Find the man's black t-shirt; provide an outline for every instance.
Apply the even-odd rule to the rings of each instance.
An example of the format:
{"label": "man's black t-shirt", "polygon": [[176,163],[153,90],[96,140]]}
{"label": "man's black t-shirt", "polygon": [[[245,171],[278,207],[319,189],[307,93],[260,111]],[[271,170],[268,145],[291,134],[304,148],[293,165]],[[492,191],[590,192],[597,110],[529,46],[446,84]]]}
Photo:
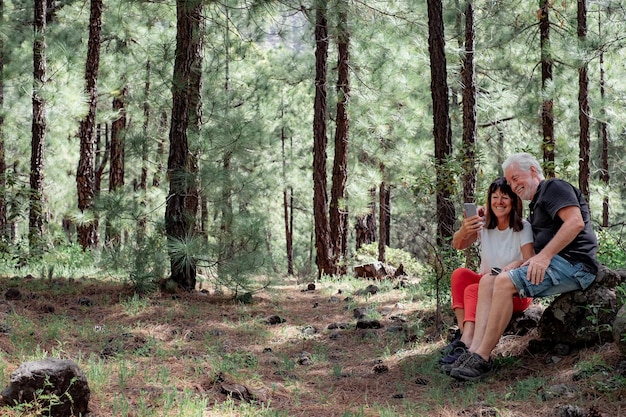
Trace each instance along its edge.
{"label": "man's black t-shirt", "polygon": [[560,209],[571,206],[576,206],[580,208],[585,227],[569,245],[558,254],[573,264],[582,262],[585,270],[591,273],[597,273],[599,267],[596,257],[598,244],[596,236],[592,229],[588,206],[580,191],[567,182],[559,179],[550,179],[541,181],[530,205],[530,213],[528,219],[532,226],[534,239],[534,248],[536,253],[540,252],[555,235],[563,223],[557,214]]}

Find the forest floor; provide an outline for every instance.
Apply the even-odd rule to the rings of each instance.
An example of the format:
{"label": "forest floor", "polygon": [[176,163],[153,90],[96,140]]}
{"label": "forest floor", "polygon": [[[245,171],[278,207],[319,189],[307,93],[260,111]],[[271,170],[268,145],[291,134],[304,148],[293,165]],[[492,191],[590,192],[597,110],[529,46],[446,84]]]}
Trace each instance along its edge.
{"label": "forest floor", "polygon": [[[10,326],[0,337],[0,363],[2,383],[8,386],[10,374],[24,361],[51,356],[74,360],[84,371],[91,385],[90,416],[200,415],[205,416],[394,416],[535,417],[539,416],[590,417],[626,416],[626,382],[619,370],[625,361],[614,344],[577,349],[566,355],[529,353],[526,347],[532,336],[504,336],[495,353],[497,372],[482,382],[460,383],[439,372],[439,351],[447,342],[435,328],[435,312],[411,294],[411,287],[361,280],[355,286],[379,285],[379,292],[363,294],[341,282],[325,281],[314,284],[314,290],[293,280],[255,294],[251,304],[242,304],[210,290],[175,294],[158,293],[138,298],[124,285],[90,280],[2,278],[0,282],[0,322]],[[357,329],[354,311],[356,307],[381,324],[381,328]],[[182,413],[184,398],[203,399],[200,414]],[[25,415],[5,407],[0,409],[0,415]],[[6,300],[10,287],[20,292]],[[452,316],[446,311],[443,317],[449,322]]]}

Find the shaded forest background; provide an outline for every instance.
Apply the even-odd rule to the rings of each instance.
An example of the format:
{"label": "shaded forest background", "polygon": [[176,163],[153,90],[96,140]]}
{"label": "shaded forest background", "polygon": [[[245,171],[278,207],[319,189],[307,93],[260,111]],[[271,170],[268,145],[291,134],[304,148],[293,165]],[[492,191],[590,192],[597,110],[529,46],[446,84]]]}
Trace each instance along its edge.
{"label": "shaded forest background", "polygon": [[626,10],[621,1],[536,2],[470,1],[219,1],[4,1],[0,0],[0,207],[1,257],[5,267],[64,266],[73,274],[71,256],[93,255],[95,269],[130,279],[139,289],[148,290],[167,276],[182,287],[194,287],[197,273],[236,290],[252,288],[252,276],[286,273],[307,276],[347,272],[360,245],[378,243],[378,260],[385,261],[385,247],[401,248],[424,262],[437,266],[464,201],[482,202],[487,185],[500,173],[500,164],[510,152],[529,151],[543,161],[547,173],[577,184],[589,198],[594,224],[603,242],[623,242],[625,184],[623,171],[625,103],[624,34]]}

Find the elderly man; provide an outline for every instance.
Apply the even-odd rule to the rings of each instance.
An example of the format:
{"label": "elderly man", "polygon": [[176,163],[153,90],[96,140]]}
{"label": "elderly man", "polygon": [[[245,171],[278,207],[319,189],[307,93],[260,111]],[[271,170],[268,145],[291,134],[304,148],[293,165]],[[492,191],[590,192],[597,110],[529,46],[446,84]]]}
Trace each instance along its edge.
{"label": "elderly man", "polygon": [[534,157],[526,153],[518,153],[510,156],[502,165],[505,177],[513,190],[521,199],[530,201],[528,218],[533,230],[535,255],[518,268],[503,272],[487,280],[480,281],[474,338],[470,347],[449,369],[450,375],[456,379],[470,381],[479,380],[493,373],[493,363],[490,356],[511,319],[513,308],[513,295],[517,294],[521,297],[544,297],[587,288],[594,280],[598,270],[597,254],[597,239],[592,229],[588,206],[579,190],[567,182],[559,179],[545,180],[540,164]]}

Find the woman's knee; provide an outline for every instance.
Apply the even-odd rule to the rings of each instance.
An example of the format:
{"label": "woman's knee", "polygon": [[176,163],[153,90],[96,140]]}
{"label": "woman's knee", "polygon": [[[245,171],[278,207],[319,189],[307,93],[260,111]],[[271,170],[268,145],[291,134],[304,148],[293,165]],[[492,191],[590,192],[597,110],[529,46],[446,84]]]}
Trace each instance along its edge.
{"label": "woman's knee", "polygon": [[452,272],[451,277],[451,281],[452,285],[457,285],[466,286],[479,281],[481,277],[477,273],[466,268],[457,268]]}

